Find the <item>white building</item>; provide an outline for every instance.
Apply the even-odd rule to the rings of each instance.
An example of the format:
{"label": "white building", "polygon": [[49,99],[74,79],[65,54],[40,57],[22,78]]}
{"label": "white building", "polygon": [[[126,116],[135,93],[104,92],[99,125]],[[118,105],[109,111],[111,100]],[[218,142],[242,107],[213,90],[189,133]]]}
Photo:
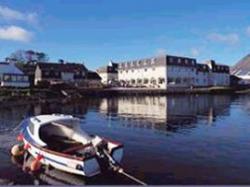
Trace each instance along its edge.
{"label": "white building", "polygon": [[229,86],[230,84],[230,70],[229,66],[218,64],[216,64],[214,60],[211,60],[206,62],[207,66],[208,64],[209,70],[209,75],[208,86]]}
{"label": "white building", "polygon": [[111,60],[108,66],[98,68],[97,71],[98,75],[101,77],[102,81],[102,83],[107,85],[110,84],[115,83],[113,82],[118,82],[118,64],[114,63]]}
{"label": "white building", "polygon": [[214,61],[210,61],[206,64],[198,64],[195,59],[191,58],[166,55],[165,56],[161,56],[150,58],[131,61],[123,62],[118,65],[118,78],[122,85],[136,87],[162,88],[161,89],[186,87],[201,86],[229,86],[230,83],[229,68],[228,66],[221,65],[217,65]]}
{"label": "white building", "polygon": [[3,87],[14,87],[23,88],[28,87],[30,86],[28,76],[24,75],[24,73],[15,66],[14,63],[4,62],[0,62],[0,86]]}

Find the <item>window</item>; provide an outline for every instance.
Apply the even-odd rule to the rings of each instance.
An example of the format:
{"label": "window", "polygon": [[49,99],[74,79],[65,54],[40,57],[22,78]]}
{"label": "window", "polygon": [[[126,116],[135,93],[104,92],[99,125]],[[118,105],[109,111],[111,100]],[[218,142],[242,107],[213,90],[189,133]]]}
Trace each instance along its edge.
{"label": "window", "polygon": [[148,84],[149,81],[146,77],[143,81],[144,84]]}
{"label": "window", "polygon": [[24,77],[20,75],[18,76],[17,77],[17,81],[21,82],[22,81],[22,77]]}
{"label": "window", "polygon": [[45,71],[44,74],[47,76],[49,76],[49,71]]}
{"label": "window", "polygon": [[144,71],[147,72],[147,68],[145,68]]}
{"label": "window", "polygon": [[170,77],[169,79],[168,77],[168,83],[173,83],[174,81],[174,79]]}
{"label": "window", "polygon": [[179,84],[181,83],[181,79],[180,78],[176,78],[176,83]]}
{"label": "window", "polygon": [[4,76],[3,80],[6,81],[11,81],[11,76],[9,75],[4,75]]}
{"label": "window", "polygon": [[181,59],[179,57],[178,59],[178,63],[180,64],[181,63]]}
{"label": "window", "polygon": [[170,64],[171,63],[173,62],[173,58],[171,56],[169,59]]}
{"label": "window", "polygon": [[17,76],[16,75],[12,75],[12,81],[15,82],[17,81]]}
{"label": "window", "polygon": [[137,79],[137,83],[140,84],[142,83],[142,79]]}
{"label": "window", "polygon": [[158,81],[159,84],[163,84],[165,81],[165,79],[163,78],[159,78]]}
{"label": "window", "polygon": [[156,84],[156,80],[153,78],[151,78],[150,83],[155,85]]}
{"label": "window", "polygon": [[23,79],[26,83],[28,80],[28,76],[24,76]]}

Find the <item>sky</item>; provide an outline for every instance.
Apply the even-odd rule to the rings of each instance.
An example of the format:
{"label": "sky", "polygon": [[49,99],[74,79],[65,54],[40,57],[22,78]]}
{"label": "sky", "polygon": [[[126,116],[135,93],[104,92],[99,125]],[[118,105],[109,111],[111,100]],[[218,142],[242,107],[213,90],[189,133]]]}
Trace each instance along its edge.
{"label": "sky", "polygon": [[249,0],[163,0],[44,0],[40,1],[26,0],[0,0],[0,59],[2,60],[14,51],[21,49],[26,50],[30,49],[47,53],[50,57],[50,61],[58,61],[58,59],[63,59],[67,61],[84,63],[90,69],[94,70],[99,67],[108,64],[109,60],[118,61],[124,61],[155,56],[163,54],[177,55],[197,58],[197,61],[201,63],[206,60],[213,59],[222,64],[233,65],[250,52],[250,4]]}

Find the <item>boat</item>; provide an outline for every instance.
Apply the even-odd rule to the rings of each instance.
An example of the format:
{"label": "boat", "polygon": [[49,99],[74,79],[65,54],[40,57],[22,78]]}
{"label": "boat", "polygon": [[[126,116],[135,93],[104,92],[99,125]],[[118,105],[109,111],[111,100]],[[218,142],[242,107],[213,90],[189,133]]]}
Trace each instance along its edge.
{"label": "boat", "polygon": [[116,166],[119,168],[123,155],[123,144],[97,135],[90,135],[84,131],[81,127],[79,118],[70,115],[56,114],[49,115],[41,115],[28,118],[24,120],[20,123],[21,131],[17,139],[22,142],[22,144],[16,145],[12,148],[11,153],[15,156],[28,152],[31,156],[35,158],[32,164],[33,171],[43,165],[74,174],[90,177],[97,175],[104,171]]}

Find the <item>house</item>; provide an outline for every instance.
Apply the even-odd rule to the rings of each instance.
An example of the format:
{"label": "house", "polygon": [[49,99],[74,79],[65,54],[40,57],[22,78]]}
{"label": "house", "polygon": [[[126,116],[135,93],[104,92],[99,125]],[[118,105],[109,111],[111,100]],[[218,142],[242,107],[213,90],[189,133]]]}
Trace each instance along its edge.
{"label": "house", "polygon": [[187,57],[174,56],[170,55],[157,56],[157,57],[141,59],[123,62],[119,63],[118,68],[118,79],[121,85],[132,87],[139,87],[158,88],[162,89],[175,88],[187,88],[195,86],[197,87],[216,86],[229,86],[230,84],[229,66],[217,64],[212,60],[206,62],[206,64],[201,64],[197,63],[196,59]]}
{"label": "house", "polygon": [[36,63],[26,63],[28,64],[20,63],[16,63],[16,67],[20,69],[24,74],[28,76],[30,85],[32,88],[34,85],[35,73],[36,67]]}
{"label": "house", "polygon": [[111,61],[110,62],[108,65],[108,66],[101,67],[97,69],[97,72],[100,77],[101,77],[102,81],[102,83],[106,85],[110,85],[110,84],[118,82],[118,64]]}
{"label": "house", "polygon": [[6,62],[0,62],[0,86],[3,87],[10,87],[23,88],[28,87],[30,86],[28,76],[27,76],[20,70],[16,67],[14,63]]}
{"label": "house", "polygon": [[102,86],[102,80],[101,82],[102,78],[97,74],[99,73],[92,71],[88,71],[87,74],[86,81],[87,83],[87,87],[96,88],[101,88]]}
{"label": "house", "polygon": [[34,81],[35,85],[38,85],[40,81],[41,82],[49,82],[50,84],[65,83],[72,83],[76,84],[82,81],[86,78],[87,71],[88,71],[86,67],[82,64],[70,63],[64,63],[60,62],[62,63],[37,63],[35,73],[35,77]]}

